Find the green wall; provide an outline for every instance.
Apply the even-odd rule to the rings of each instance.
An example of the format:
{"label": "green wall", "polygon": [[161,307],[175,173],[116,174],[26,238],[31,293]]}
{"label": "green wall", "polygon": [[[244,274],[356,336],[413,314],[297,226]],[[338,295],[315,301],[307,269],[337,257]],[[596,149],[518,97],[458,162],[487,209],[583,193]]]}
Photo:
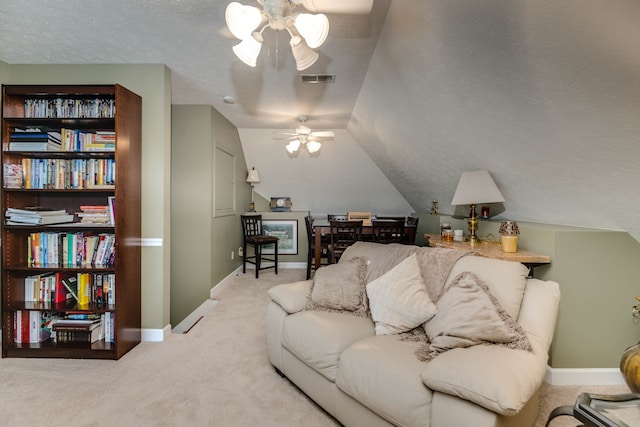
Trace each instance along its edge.
{"label": "green wall", "polygon": [[[246,182],[247,168],[236,128],[214,109],[205,105],[173,105],[172,110],[171,203],[171,323],[174,327],[209,297],[211,288],[240,266],[241,259],[238,255],[238,249],[241,245],[241,228],[239,216],[250,201],[250,187]],[[232,176],[216,174],[216,155],[228,156],[233,159]],[[232,211],[221,212],[215,200],[231,200],[234,206]],[[216,180],[223,180],[216,185]]]}
{"label": "green wall", "polygon": [[[549,365],[553,368],[617,368],[621,355],[625,348],[639,341],[640,333],[640,324],[635,323],[631,315],[632,306],[636,303],[635,297],[640,295],[640,244],[625,231],[606,230],[541,224],[518,221],[520,232],[518,249],[550,255],[552,264],[535,268],[534,274],[537,279],[558,281],[562,293],[555,334],[549,356]],[[418,233],[438,233],[440,220],[451,222],[453,227],[468,230],[467,221],[444,215],[433,216],[421,213],[420,223],[430,224]],[[478,234],[482,238],[490,234],[499,239],[499,229],[500,221],[480,220]]]}
{"label": "green wall", "polygon": [[142,235],[143,239],[142,256],[142,329],[160,330],[169,323],[170,257],[170,186],[170,142],[171,78],[169,69],[165,66],[156,64],[132,65],[11,65],[1,64],[0,69],[1,84],[119,84],[136,93],[142,97]]}

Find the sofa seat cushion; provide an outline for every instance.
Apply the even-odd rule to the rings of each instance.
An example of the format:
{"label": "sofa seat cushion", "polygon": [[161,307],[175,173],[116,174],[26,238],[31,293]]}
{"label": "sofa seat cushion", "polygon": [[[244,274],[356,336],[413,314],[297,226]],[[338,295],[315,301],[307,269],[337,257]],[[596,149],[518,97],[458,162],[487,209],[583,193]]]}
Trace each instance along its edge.
{"label": "sofa seat cushion", "polygon": [[357,340],[374,334],[374,325],[371,319],[367,317],[361,317],[340,313],[308,310],[289,315],[284,321],[282,335],[282,345],[289,351],[311,368],[331,381],[335,381],[340,356],[344,349]]}
{"label": "sofa seat cushion", "polygon": [[418,346],[416,342],[400,341],[397,335],[378,335],[361,339],[344,350],[341,356],[336,384],[341,390],[383,418],[397,425],[429,427],[433,392],[425,386],[421,379],[421,373],[427,364],[419,361],[414,354]]}

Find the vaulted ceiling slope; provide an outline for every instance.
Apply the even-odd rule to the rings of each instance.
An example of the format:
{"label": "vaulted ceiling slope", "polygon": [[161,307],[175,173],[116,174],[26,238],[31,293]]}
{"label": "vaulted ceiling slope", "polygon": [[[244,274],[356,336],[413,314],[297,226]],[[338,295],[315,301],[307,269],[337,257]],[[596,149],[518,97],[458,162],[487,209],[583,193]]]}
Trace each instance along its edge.
{"label": "vaulted ceiling slope", "polygon": [[640,2],[619,0],[611,2],[548,1],[393,1],[348,128],[378,166],[417,211],[426,212],[433,198],[448,206],[462,171],[488,169],[506,198],[504,217],[536,222],[627,230],[640,241],[640,222],[638,194],[640,174]]}

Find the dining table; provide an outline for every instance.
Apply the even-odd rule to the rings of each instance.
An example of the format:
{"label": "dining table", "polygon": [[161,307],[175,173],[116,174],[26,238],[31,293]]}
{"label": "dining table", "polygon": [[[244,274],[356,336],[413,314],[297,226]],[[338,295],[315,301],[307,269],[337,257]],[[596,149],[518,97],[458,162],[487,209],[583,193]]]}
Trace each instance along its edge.
{"label": "dining table", "polygon": [[[331,229],[330,222],[326,219],[315,219],[312,225],[314,232],[314,264],[316,269],[321,266],[322,237],[331,235]],[[415,224],[405,223],[405,233],[407,237],[407,244],[414,244],[415,240],[417,227]],[[372,239],[367,239],[367,236],[372,236],[374,232],[372,224],[363,225],[362,233],[364,241],[372,241]],[[377,219],[376,222],[383,222],[387,220],[381,219]],[[388,220],[390,223],[394,220]]]}

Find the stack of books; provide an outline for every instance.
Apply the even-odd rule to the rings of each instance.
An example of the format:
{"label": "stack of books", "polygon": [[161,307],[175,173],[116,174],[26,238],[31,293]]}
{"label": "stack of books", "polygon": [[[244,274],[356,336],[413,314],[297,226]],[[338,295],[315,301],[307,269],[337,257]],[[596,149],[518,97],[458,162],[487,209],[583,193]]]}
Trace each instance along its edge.
{"label": "stack of books", "polygon": [[61,134],[58,132],[42,132],[38,129],[32,129],[22,130],[16,129],[16,131],[10,133],[9,151],[61,151]]}
{"label": "stack of books", "polygon": [[102,323],[100,318],[89,318],[85,319],[64,319],[56,320],[52,326],[52,330],[54,333],[54,341],[58,343],[93,343],[103,338],[104,332],[102,328]]}
{"label": "stack of books", "polygon": [[90,141],[85,143],[84,150],[87,151],[115,151],[116,135],[114,131],[96,131],[94,135],[93,133]]}
{"label": "stack of books", "polygon": [[7,225],[43,225],[65,223],[70,223],[74,221],[74,215],[69,213],[64,209],[60,209],[60,210],[42,207],[27,207],[23,208],[8,208],[5,214]]}
{"label": "stack of books", "polygon": [[80,219],[80,223],[101,224],[111,224],[111,220],[109,212],[107,205],[82,205],[79,212],[76,212],[76,214]]}

